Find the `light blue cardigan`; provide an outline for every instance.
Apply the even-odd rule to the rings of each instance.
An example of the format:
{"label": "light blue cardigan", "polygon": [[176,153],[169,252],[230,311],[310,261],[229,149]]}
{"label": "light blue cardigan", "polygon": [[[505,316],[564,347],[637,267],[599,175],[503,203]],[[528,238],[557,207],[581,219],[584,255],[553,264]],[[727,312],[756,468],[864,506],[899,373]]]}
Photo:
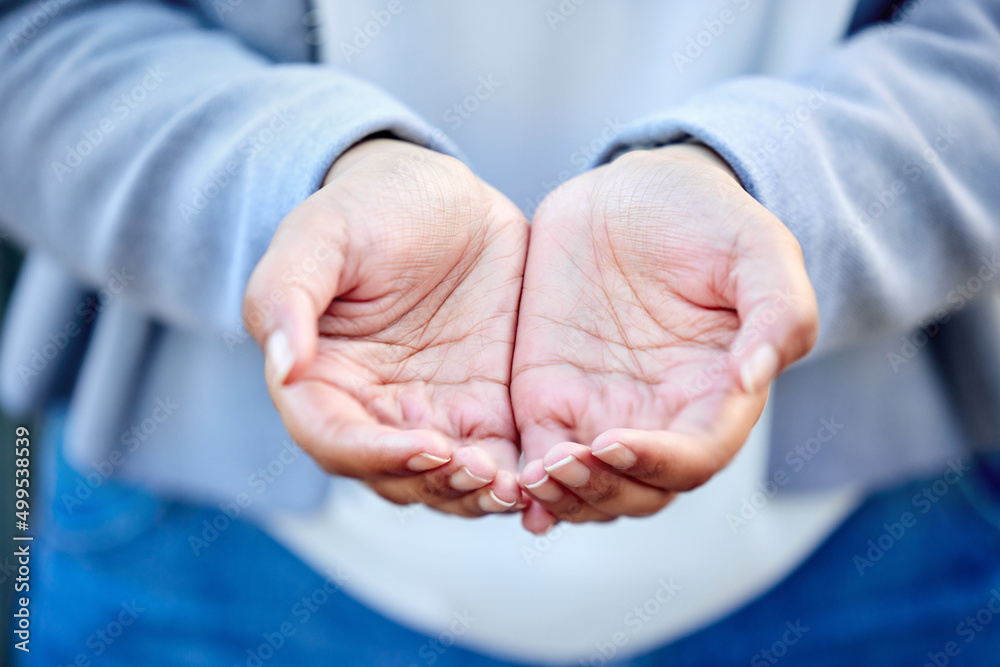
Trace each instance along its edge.
{"label": "light blue cardigan", "polygon": [[[216,503],[256,489],[254,509],[312,507],[326,490],[325,475],[303,455],[293,456],[263,383],[261,354],[239,325],[242,287],[282,217],[316,189],[328,167],[345,147],[380,130],[453,154],[455,146],[385,92],[336,70],[309,64],[312,39],[305,0],[206,0],[186,2],[56,0],[0,2],[0,225],[29,252],[7,319],[0,352],[0,399],[14,413],[37,409],[72,381],[68,453],[83,472],[80,484],[95,485],[111,474],[139,481],[159,494]],[[992,0],[918,0],[891,23],[872,24],[889,2],[860,2],[851,39],[793,79],[753,78],[728,82],[631,128],[605,153],[693,136],[712,146],[732,164],[748,191],[784,221],[800,240],[820,304],[822,331],[816,351],[775,385],[772,467],[792,472],[789,489],[855,482],[875,486],[930,469],[969,449],[1000,444],[1000,278],[995,256],[1000,248],[1000,4]],[[823,459],[801,467],[795,462],[822,445]],[[843,427],[829,440],[830,421]]]}

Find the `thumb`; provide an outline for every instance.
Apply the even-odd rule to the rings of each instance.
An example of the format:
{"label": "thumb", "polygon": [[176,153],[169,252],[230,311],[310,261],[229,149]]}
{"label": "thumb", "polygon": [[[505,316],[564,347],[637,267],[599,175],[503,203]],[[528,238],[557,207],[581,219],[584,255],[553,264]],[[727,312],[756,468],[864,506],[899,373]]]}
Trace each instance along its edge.
{"label": "thumb", "polygon": [[269,383],[278,385],[293,382],[304,372],[315,356],[318,338],[318,320],[338,294],[344,267],[343,242],[336,230],[345,228],[338,221],[329,219],[334,213],[327,207],[317,206],[315,201],[307,200],[288,215],[279,226],[268,248],[251,275],[243,297],[242,317],[245,328],[265,352],[265,370]]}
{"label": "thumb", "polygon": [[748,393],[761,392],[784,369],[807,354],[815,343],[819,329],[818,310],[815,294],[807,274],[799,244],[789,230],[765,209],[760,213],[771,220],[753,220],[754,230],[741,233],[734,249],[735,254],[730,275],[737,313],[740,319],[740,330],[730,350],[736,362],[734,371],[740,386]]}

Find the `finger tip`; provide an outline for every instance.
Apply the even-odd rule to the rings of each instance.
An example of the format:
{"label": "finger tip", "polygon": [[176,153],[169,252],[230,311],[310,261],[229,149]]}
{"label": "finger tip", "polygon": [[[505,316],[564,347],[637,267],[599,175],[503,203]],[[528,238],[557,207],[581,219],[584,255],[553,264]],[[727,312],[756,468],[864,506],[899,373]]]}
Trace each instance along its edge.
{"label": "finger tip", "polygon": [[764,343],[745,356],[739,367],[739,376],[740,384],[744,392],[748,394],[757,394],[764,390],[774,379],[780,367],[780,358],[774,345],[770,343]]}
{"label": "finger tip", "polygon": [[545,474],[541,479],[525,491],[531,496],[541,502],[553,503],[558,501],[564,496],[561,484],[557,481]]}
{"label": "finger tip", "polygon": [[518,478],[518,482],[523,488],[530,489],[543,482],[548,476],[543,467],[543,463],[541,459],[537,459],[528,463],[521,472]]}
{"label": "finger tip", "polygon": [[478,490],[489,484],[493,481],[492,477],[487,479],[476,475],[469,470],[468,466],[463,466],[449,476],[449,484],[453,490],[466,492]]}
{"label": "finger tip", "polygon": [[491,484],[491,491],[498,495],[504,502],[516,503],[520,499],[522,491],[518,483],[517,477],[514,473],[507,471],[499,471]]}
{"label": "finger tip", "polygon": [[638,459],[635,452],[626,445],[621,442],[616,441],[609,445],[598,450],[592,452],[597,459],[614,468],[620,470],[624,470],[634,467]]}
{"label": "finger tip", "polygon": [[618,428],[614,428],[603,432],[595,437],[591,444],[591,451],[596,451],[607,447],[617,443],[627,443],[636,431],[634,429]]}
{"label": "finger tip", "polygon": [[442,459],[449,463],[453,457],[453,452],[451,444],[445,436],[433,430],[419,429],[411,429],[400,432],[401,443],[415,450],[414,454],[425,454],[438,459]]}
{"label": "finger tip", "polygon": [[424,452],[422,452],[410,458],[407,463],[407,468],[414,472],[424,472],[442,467],[451,461],[451,457],[440,457]]}
{"label": "finger tip", "polygon": [[487,514],[500,513],[506,512],[514,508],[516,504],[516,500],[507,500],[499,496],[494,489],[489,489],[483,491],[478,498],[478,504],[481,510]]}
{"label": "finger tip", "polygon": [[283,386],[293,379],[292,374],[295,369],[297,359],[287,334],[283,329],[277,329],[268,336],[265,345],[265,366],[272,382],[279,386]]}
{"label": "finger tip", "polygon": [[531,533],[537,536],[544,536],[558,521],[553,515],[541,506],[537,504],[532,504],[524,513],[522,519],[522,526]]}
{"label": "finger tip", "polygon": [[555,445],[547,452],[541,460],[543,469],[547,472],[555,465],[565,462],[568,457],[578,457],[585,453],[589,453],[590,448],[578,443],[570,442],[563,442]]}
{"label": "finger tip", "polygon": [[478,448],[470,447],[464,447],[459,449],[456,454],[456,459],[461,458],[461,462],[473,476],[482,479],[489,481],[493,481],[501,472],[498,467],[495,460],[486,452]]}

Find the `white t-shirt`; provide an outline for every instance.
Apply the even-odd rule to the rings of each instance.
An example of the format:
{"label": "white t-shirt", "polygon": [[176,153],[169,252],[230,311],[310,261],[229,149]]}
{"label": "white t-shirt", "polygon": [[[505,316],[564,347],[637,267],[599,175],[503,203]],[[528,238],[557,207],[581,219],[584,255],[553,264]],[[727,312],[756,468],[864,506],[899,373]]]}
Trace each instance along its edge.
{"label": "white t-shirt", "polygon": [[[272,516],[268,531],[323,574],[336,578],[350,593],[387,616],[436,637],[510,658],[531,661],[578,661],[598,665],[611,649],[618,658],[654,648],[712,622],[774,585],[804,559],[859,504],[858,494],[850,489],[772,499],[767,477],[767,411],[734,463],[702,488],[683,496],[654,517],[602,525],[560,525],[542,539],[524,532],[517,517],[497,516],[473,521],[441,515],[421,507],[401,508],[383,501],[358,482],[335,478],[328,505],[313,517]],[[854,0],[810,4],[791,0],[722,0],[705,3],[646,1],[604,3],[573,0],[444,3],[440,0],[320,0],[325,60],[375,82],[445,130],[467,154],[477,172],[530,214],[547,191],[580,171],[616,130],[645,114],[664,109],[710,83],[741,73],[785,73],[834,43],[845,30]]]}

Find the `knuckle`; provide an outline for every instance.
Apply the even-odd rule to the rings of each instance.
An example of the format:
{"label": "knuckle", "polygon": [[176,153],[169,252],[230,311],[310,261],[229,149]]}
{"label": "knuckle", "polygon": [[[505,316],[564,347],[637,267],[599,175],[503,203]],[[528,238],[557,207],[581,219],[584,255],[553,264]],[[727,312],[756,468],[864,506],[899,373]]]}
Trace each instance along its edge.
{"label": "knuckle", "polygon": [[623,514],[635,518],[642,518],[654,515],[663,509],[666,505],[670,503],[676,495],[676,493],[664,491],[658,494],[656,498],[648,500],[643,503],[635,505],[627,509]]}
{"label": "knuckle", "polygon": [[621,478],[615,473],[607,471],[594,472],[586,488],[580,491],[586,493],[588,501],[592,504],[599,505],[606,503],[618,497],[621,492]]}
{"label": "knuckle", "polygon": [[327,474],[332,476],[349,477],[353,477],[346,469],[337,462],[326,459],[318,459],[317,462],[322,470]]}
{"label": "knuckle", "polygon": [[579,499],[574,499],[569,501],[559,510],[553,513],[558,519],[576,523],[586,521],[586,511],[587,505]]}
{"label": "knuckle", "polygon": [[417,498],[401,494],[391,485],[380,485],[368,484],[378,495],[392,503],[401,506],[407,506],[421,501]]}
{"label": "knuckle", "polygon": [[816,304],[814,300],[810,299],[809,303],[796,311],[793,324],[792,333],[794,339],[797,344],[801,345],[802,352],[808,351],[815,343],[819,334],[819,321]]}
{"label": "knuckle", "polygon": [[437,495],[438,487],[436,487],[426,480],[422,480],[411,492],[416,501],[427,502],[427,500],[436,496]]}
{"label": "knuckle", "polygon": [[638,476],[645,479],[656,480],[662,479],[668,471],[668,463],[661,457],[646,457],[639,461],[635,467],[628,472],[633,475]]}
{"label": "knuckle", "polygon": [[690,491],[700,487],[709,481],[714,475],[716,471],[710,467],[706,466],[699,466],[692,471],[682,482],[682,484],[678,486],[677,490],[684,491]]}

